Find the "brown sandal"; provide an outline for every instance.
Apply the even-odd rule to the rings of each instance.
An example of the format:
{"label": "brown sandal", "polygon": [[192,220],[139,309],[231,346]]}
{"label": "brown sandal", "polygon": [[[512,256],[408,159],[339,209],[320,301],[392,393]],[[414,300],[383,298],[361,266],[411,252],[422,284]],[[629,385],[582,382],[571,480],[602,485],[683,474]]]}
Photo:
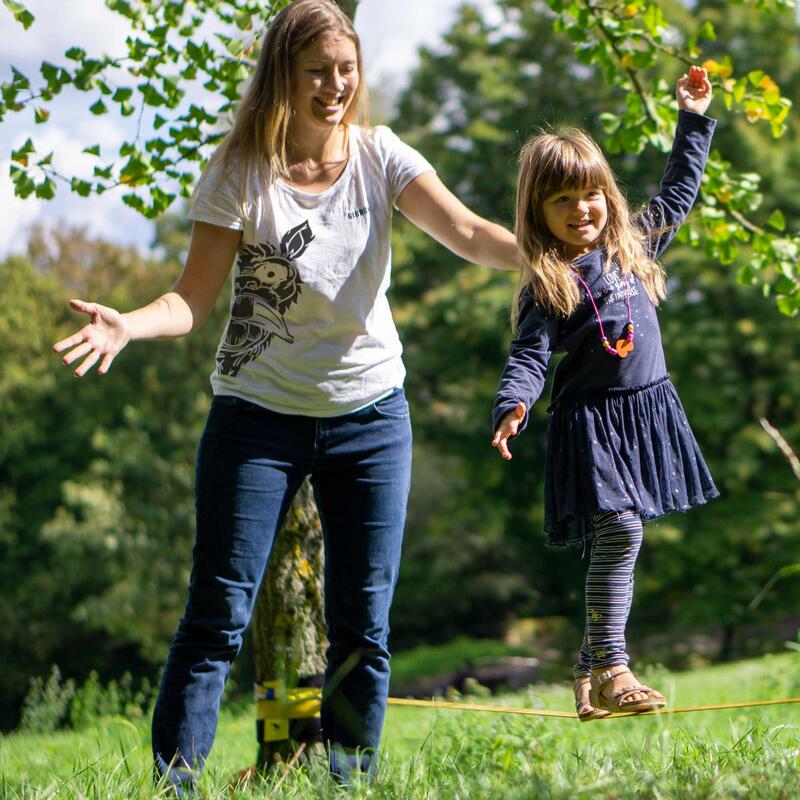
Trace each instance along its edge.
{"label": "brown sandal", "polygon": [[[640,712],[656,710],[666,707],[668,701],[661,693],[639,682],[626,666],[620,665],[610,668],[599,675],[593,678],[590,696],[590,701],[593,706],[612,712]],[[610,698],[603,693],[604,688],[616,677],[623,674],[629,674],[633,682],[614,692]],[[648,699],[626,702],[626,699],[637,693],[645,694]]]}
{"label": "brown sandal", "polygon": [[591,675],[584,675],[575,678],[574,686],[574,690],[576,705],[576,711],[579,721],[586,722],[605,717],[611,713],[608,710],[596,707],[590,702],[591,688]]}

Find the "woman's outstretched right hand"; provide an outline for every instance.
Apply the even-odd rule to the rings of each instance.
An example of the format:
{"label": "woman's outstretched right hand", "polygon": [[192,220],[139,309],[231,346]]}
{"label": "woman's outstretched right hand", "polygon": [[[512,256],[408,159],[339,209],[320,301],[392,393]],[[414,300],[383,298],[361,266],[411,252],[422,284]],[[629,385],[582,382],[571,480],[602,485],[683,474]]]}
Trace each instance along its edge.
{"label": "woman's outstretched right hand", "polygon": [[77,377],[81,377],[99,361],[98,374],[105,374],[116,356],[130,341],[130,334],[128,322],[125,317],[114,309],[95,303],[89,303],[74,298],[68,302],[72,309],[90,315],[91,321],[76,333],[54,344],[53,351],[57,353],[68,351],[62,360],[64,364],[68,365],[82,358],[83,360],[73,373]]}

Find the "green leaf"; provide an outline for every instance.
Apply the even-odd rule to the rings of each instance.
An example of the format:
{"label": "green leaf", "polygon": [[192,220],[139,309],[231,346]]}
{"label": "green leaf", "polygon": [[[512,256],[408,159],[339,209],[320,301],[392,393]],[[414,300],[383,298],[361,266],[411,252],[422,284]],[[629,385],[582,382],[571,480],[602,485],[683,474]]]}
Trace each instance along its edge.
{"label": "green leaf", "polygon": [[619,127],[621,123],[621,119],[618,115],[608,112],[600,113],[599,119],[604,131],[609,135],[614,133]]}
{"label": "green leaf", "polygon": [[74,176],[71,180],[71,188],[74,192],[83,197],[87,197],[91,194],[92,184],[88,181],[82,180]]}
{"label": "green leaf", "polygon": [[21,72],[17,68],[12,66],[12,82],[15,88],[20,89],[26,89],[30,88],[30,80]]}
{"label": "green leaf", "polygon": [[765,72],[761,70],[754,70],[747,73],[747,77],[753,86],[758,86],[758,85],[765,75]]}
{"label": "green leaf", "polygon": [[229,39],[225,44],[226,49],[234,58],[238,58],[244,50],[244,44],[242,40],[238,39]]}
{"label": "green leaf", "polygon": [[145,205],[143,200],[137,194],[129,193],[122,196],[122,199],[125,204],[138,211],[144,214]]}
{"label": "green leaf", "polygon": [[754,285],[758,280],[758,276],[757,274],[750,264],[745,264],[737,271],[737,283],[745,285]]}
{"label": "green leaf", "polygon": [[48,118],[49,120],[50,113],[48,109],[38,107],[34,109],[34,119],[36,124],[41,124],[47,122]]}
{"label": "green leaf", "polygon": [[3,0],[4,4],[9,10],[17,21],[27,30],[31,26],[35,19],[35,18],[19,0]]}
{"label": "green leaf", "polygon": [[784,315],[792,317],[796,316],[800,310],[800,297],[796,296],[783,295],[777,297],[776,302],[779,311]]}
{"label": "green leaf", "polygon": [[14,192],[16,196],[24,199],[31,195],[36,190],[36,186],[31,178],[22,170],[16,169],[11,172],[12,181],[14,184]]}
{"label": "green leaf", "polygon": [[12,151],[11,156],[11,160],[24,166],[28,166],[28,155],[35,152],[35,148],[30,138],[28,138],[21,148]]}
{"label": "green leaf", "polygon": [[697,32],[698,38],[702,38],[708,40],[713,41],[717,38],[715,29],[713,25],[710,21],[705,21],[701,26]]}
{"label": "green leaf", "polygon": [[647,8],[643,16],[643,20],[646,27],[651,35],[657,36],[660,30],[667,27],[667,22],[660,7],[654,4],[650,4]]}
{"label": "green leaf", "polygon": [[768,225],[780,231],[785,230],[785,219],[783,214],[780,209],[776,209],[767,221]]}
{"label": "green leaf", "polygon": [[40,71],[45,80],[49,83],[57,78],[59,68],[54,64],[44,61],[40,67]]}
{"label": "green leaf", "polygon": [[91,113],[97,115],[101,115],[107,113],[108,109],[100,98],[95,103],[90,106],[89,109]]}
{"label": "green leaf", "polygon": [[71,60],[80,61],[84,59],[86,55],[86,51],[79,47],[70,47],[65,53],[65,57]]}
{"label": "green leaf", "polygon": [[56,188],[55,182],[50,178],[48,177],[37,186],[35,190],[36,196],[42,199],[49,200],[55,198]]}
{"label": "green leaf", "polygon": [[100,147],[99,143],[94,145],[90,146],[83,149],[82,152],[91,155],[100,156]]}

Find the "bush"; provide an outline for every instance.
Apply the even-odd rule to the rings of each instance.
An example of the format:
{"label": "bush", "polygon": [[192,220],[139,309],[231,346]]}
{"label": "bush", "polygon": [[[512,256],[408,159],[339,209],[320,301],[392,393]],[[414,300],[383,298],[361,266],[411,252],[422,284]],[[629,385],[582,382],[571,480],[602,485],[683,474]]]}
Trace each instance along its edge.
{"label": "bush", "polygon": [[135,722],[141,720],[148,711],[154,696],[154,690],[148,679],[144,678],[136,689],[133,684],[133,678],[129,672],[124,673],[119,681],[111,680],[106,686],[102,685],[96,672],[92,671],[87,680],[75,693],[70,706],[69,722],[73,730],[87,727],[102,719],[112,717],[122,717]]}
{"label": "bush", "polygon": [[67,718],[71,701],[75,694],[75,682],[70,679],[62,683],[61,675],[57,665],[52,665],[50,677],[45,681],[40,677],[32,678],[23,705],[20,727],[24,731],[36,733],[45,733],[62,727]]}
{"label": "bush", "polygon": [[46,682],[40,677],[32,679],[29,691],[24,702],[20,729],[28,732],[43,733],[67,727],[77,730],[91,726],[104,719],[118,716],[136,722],[147,714],[154,699],[154,688],[146,677],[136,687],[132,676],[129,672],[124,673],[118,681],[113,679],[103,686],[96,671],[92,671],[84,684],[76,688],[75,683],[71,678],[63,682],[58,667],[54,665],[50,676]]}

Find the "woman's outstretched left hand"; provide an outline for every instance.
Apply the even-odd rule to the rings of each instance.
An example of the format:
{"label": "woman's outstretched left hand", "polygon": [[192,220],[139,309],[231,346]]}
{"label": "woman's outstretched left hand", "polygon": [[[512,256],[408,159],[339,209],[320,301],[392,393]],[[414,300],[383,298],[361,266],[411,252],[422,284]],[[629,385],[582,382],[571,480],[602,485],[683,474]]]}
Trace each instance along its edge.
{"label": "woman's outstretched left hand", "polygon": [[688,72],[679,78],[676,85],[676,97],[679,109],[683,109],[704,115],[710,104],[713,95],[712,87],[705,69],[697,66],[691,66]]}

